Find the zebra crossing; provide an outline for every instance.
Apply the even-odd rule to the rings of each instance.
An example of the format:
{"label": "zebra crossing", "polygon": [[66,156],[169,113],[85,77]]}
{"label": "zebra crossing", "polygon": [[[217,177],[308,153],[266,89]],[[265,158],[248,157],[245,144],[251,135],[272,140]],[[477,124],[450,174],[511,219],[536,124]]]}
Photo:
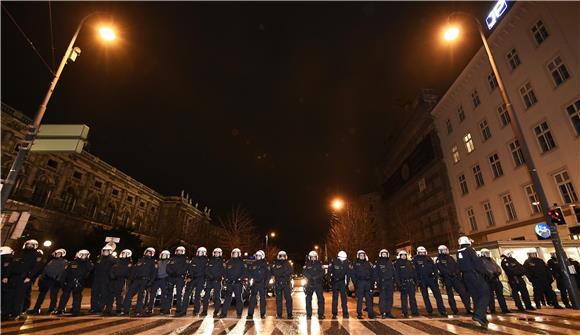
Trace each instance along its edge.
{"label": "zebra crossing", "polygon": [[411,334],[421,335],[428,334],[455,334],[476,335],[483,334],[506,335],[573,335],[580,334],[580,313],[574,311],[564,314],[558,314],[551,310],[540,313],[518,313],[489,316],[489,328],[485,330],[477,327],[468,316],[441,318],[418,317],[411,319],[361,320],[352,319],[348,320],[307,320],[303,315],[293,320],[277,320],[271,317],[253,320],[228,318],[222,319],[188,317],[184,318],[162,317],[133,318],[84,316],[80,317],[57,317],[47,316],[29,317],[25,320],[5,322],[1,323],[1,334],[7,335],[26,334],[51,335],[98,334],[124,335],[143,334],[149,335],[176,334],[184,335],[201,334],[223,335],[227,334],[240,335],[266,334],[270,335],[317,334],[347,335],[368,334],[404,335]]}

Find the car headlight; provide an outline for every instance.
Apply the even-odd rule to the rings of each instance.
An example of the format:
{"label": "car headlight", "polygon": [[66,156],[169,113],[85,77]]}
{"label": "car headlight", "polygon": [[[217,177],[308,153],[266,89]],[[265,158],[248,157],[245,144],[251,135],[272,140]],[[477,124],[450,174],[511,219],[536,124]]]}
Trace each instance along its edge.
{"label": "car headlight", "polygon": [[274,278],[272,278],[269,280],[269,284],[273,284],[274,282]]}
{"label": "car headlight", "polygon": [[302,279],[301,282],[302,286],[305,286],[308,282],[308,280],[306,279]]}

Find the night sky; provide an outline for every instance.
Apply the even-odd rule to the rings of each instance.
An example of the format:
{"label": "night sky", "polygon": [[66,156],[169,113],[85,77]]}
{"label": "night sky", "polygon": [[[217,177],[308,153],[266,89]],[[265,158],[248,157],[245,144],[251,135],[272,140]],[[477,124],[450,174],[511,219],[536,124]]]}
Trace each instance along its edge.
{"label": "night sky", "polygon": [[[420,88],[434,88],[444,93],[481,44],[472,28],[453,49],[441,42],[440,32],[452,10],[466,10],[483,19],[492,4],[488,2],[454,3],[413,2],[354,3],[306,2],[249,3],[53,2],[52,13],[55,54],[57,65],[80,19],[94,10],[106,10],[105,20],[91,19],[76,43],[83,51],[75,63],[68,63],[46,112],[45,123],[83,123],[91,126],[89,151],[164,195],[178,195],[183,188],[198,204],[212,208],[213,218],[240,204],[249,210],[262,232],[274,230],[279,234],[274,243],[294,254],[304,254],[313,244],[322,242],[328,229],[328,201],[334,194],[349,196],[379,190],[375,169],[389,133],[407,119],[396,108],[403,102],[413,99]],[[52,76],[7,15],[3,7],[1,29],[1,65],[2,101],[32,116],[44,95]],[[52,60],[48,3],[2,2],[50,65]],[[106,47],[96,39],[95,26],[100,21],[113,22],[119,31],[119,41]]]}

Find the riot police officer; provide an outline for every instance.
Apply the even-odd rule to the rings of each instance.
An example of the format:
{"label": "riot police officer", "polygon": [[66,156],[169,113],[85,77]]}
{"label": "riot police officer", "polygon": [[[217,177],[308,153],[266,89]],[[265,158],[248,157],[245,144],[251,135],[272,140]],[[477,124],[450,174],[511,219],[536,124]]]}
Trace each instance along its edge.
{"label": "riot police officer", "polygon": [[[504,250],[502,257],[501,266],[506,274],[511,290],[512,297],[519,311],[530,310],[535,310],[531,303],[530,297],[523,277],[525,274],[525,269],[522,264],[512,257],[512,252],[509,250]],[[524,304],[522,306],[522,299]]]}
{"label": "riot police officer", "polygon": [[324,319],[324,306],[323,281],[324,271],[322,267],[322,263],[318,260],[318,255],[316,251],[309,251],[308,258],[303,268],[303,272],[306,279],[306,284],[304,288],[306,299],[306,310],[308,320],[312,317],[312,297],[315,292],[317,297],[318,311],[318,319],[320,320]]}
{"label": "riot police officer", "polygon": [[123,305],[123,291],[125,284],[129,277],[132,266],[131,255],[132,257],[132,251],[128,249],[123,249],[119,255],[119,259],[115,261],[111,268],[109,276],[109,293],[107,302],[104,309],[104,315],[112,315],[113,304],[116,303],[116,314],[119,315],[122,313]]}
{"label": "riot police officer", "polygon": [[144,254],[132,267],[129,278],[130,282],[124,301],[123,315],[129,315],[131,307],[131,303],[134,296],[137,295],[137,299],[135,309],[135,316],[141,316],[142,310],[147,289],[151,286],[155,278],[157,270],[156,265],[157,267],[154,257],[155,253],[155,249],[149,246],[144,252]]}
{"label": "riot police officer", "polygon": [[329,265],[328,270],[330,277],[332,292],[332,318],[336,319],[338,312],[338,296],[340,292],[340,295],[343,315],[343,319],[348,319],[349,317],[347,303],[346,286],[349,280],[349,264],[347,259],[347,255],[345,251],[339,251],[337,257],[334,258]]}
{"label": "riot police officer", "polygon": [[491,257],[491,253],[489,249],[483,248],[479,251],[481,251],[481,258],[485,267],[487,275],[486,274],[485,279],[490,289],[490,294],[489,309],[492,314],[495,314],[495,301],[494,294],[497,299],[503,314],[510,313],[510,311],[507,306],[503,293],[503,285],[499,278],[501,274],[501,269],[495,262]]}
{"label": "riot police officer", "polygon": [[34,310],[27,310],[31,307],[31,302],[32,288],[40,275],[45,266],[44,253],[41,249],[36,249],[36,258],[29,282],[25,284],[25,295],[22,312],[29,312],[34,314]]}
{"label": "riot police officer", "polygon": [[357,299],[357,319],[363,319],[362,311],[363,309],[362,304],[363,296],[365,299],[369,319],[375,319],[373,308],[372,295],[372,289],[374,282],[374,267],[368,260],[367,256],[364,250],[358,250],[356,260],[351,266],[351,278],[354,282]]}
{"label": "riot police officer", "polygon": [[88,250],[83,249],[77,252],[75,259],[67,264],[61,280],[61,284],[63,289],[58,308],[55,314],[62,314],[65,310],[69,298],[72,292],[73,302],[71,311],[73,316],[80,314],[82,296],[82,292],[84,287],[84,283],[92,270],[93,266],[92,262],[89,260],[90,254]]}
{"label": "riot police officer", "polygon": [[556,280],[557,287],[560,292],[562,300],[566,308],[572,308],[568,296],[568,291],[565,284],[564,279],[560,265],[555,253],[551,253],[551,257],[548,261],[547,264],[549,268],[552,275]]}
{"label": "riot police officer", "polygon": [[160,299],[160,314],[165,315],[169,314],[169,303],[165,300],[172,295],[167,293],[168,286],[167,279],[168,278],[167,267],[171,255],[168,250],[164,250],[160,252],[158,261],[157,262],[157,269],[155,278],[151,287],[149,291],[149,298],[147,310],[147,314],[153,313],[154,306],[158,291],[161,290]]}
{"label": "riot police officer", "polygon": [[395,274],[395,281],[400,290],[402,312],[404,318],[408,318],[408,299],[410,303],[411,313],[414,317],[419,315],[415,294],[416,278],[416,273],[412,263],[407,259],[408,255],[406,251],[402,250],[398,252],[398,257],[394,264]]}
{"label": "riot police officer", "polygon": [[469,292],[473,298],[474,302],[473,320],[481,327],[487,328],[488,324],[486,317],[486,311],[489,304],[489,288],[484,279],[485,272],[483,262],[477,255],[475,251],[471,246],[471,240],[466,236],[462,236],[457,240],[460,247],[457,252],[457,256],[459,268],[462,273]]}
{"label": "riot police officer", "polygon": [[111,268],[115,261],[114,257],[112,255],[113,249],[110,245],[106,245],[101,249],[101,253],[94,264],[93,281],[91,289],[91,304],[90,313],[102,313],[106,303],[109,299],[109,277]]}
{"label": "riot police officer", "polygon": [[439,254],[436,260],[436,264],[440,274],[442,277],[446,290],[450,307],[455,315],[458,314],[458,311],[453,292],[454,288],[459,295],[466,310],[467,315],[471,313],[471,305],[469,296],[462,281],[460,272],[457,264],[454,258],[450,256],[448,248],[444,245],[439,245],[438,250]]}
{"label": "riot police officer", "polygon": [[26,287],[31,281],[33,279],[36,263],[38,243],[36,240],[29,240],[24,243],[21,251],[15,254],[6,270],[6,277],[3,277],[3,283],[7,284],[8,300],[12,302],[8,307],[8,319],[19,318],[23,310],[26,293]]}
{"label": "riot police officer", "polygon": [[266,314],[266,286],[271,276],[267,261],[265,259],[265,252],[259,249],[255,254],[255,261],[247,265],[247,274],[250,284],[250,288],[249,305],[247,317],[249,319],[253,319],[253,313],[257,303],[257,296],[259,293],[260,299],[260,317],[265,320]]}
{"label": "riot police officer", "polygon": [[241,318],[243,308],[242,293],[242,281],[244,277],[245,271],[244,263],[241,259],[241,250],[237,248],[234,248],[231,253],[231,257],[225,264],[224,278],[226,286],[224,303],[222,307],[221,318],[225,318],[232,301],[232,292],[235,297],[237,318]]}
{"label": "riot police officer", "polygon": [[212,256],[208,262],[206,270],[206,289],[203,302],[204,305],[203,310],[207,312],[208,309],[210,292],[214,291],[212,297],[214,304],[214,310],[213,317],[215,318],[219,316],[221,307],[221,300],[222,280],[225,271],[221,248],[215,248],[212,253]]}
{"label": "riot police officer", "polygon": [[173,302],[173,293],[175,288],[176,311],[174,316],[178,317],[185,316],[185,311],[182,310],[183,306],[183,290],[185,286],[185,278],[188,268],[187,259],[185,253],[185,249],[182,245],[176,248],[173,258],[172,256],[167,265],[167,272],[169,276],[167,280],[167,284],[165,304],[163,307],[164,310],[169,311]]}
{"label": "riot police officer", "polygon": [[54,311],[57,305],[58,292],[60,287],[60,280],[65,270],[68,261],[65,259],[66,253],[66,249],[57,249],[52,253],[53,259],[49,261],[42,271],[39,282],[39,293],[33,310],[33,314],[40,314],[42,305],[46,295],[50,290],[50,304],[47,312],[50,314]]}
{"label": "riot police officer", "polygon": [[11,305],[13,304],[14,293],[9,284],[8,268],[9,268],[12,261],[14,255],[14,251],[11,247],[7,246],[2,246],[0,249],[0,264],[1,268],[0,272],[2,280],[0,296],[1,306],[1,320],[4,321],[10,319],[9,313],[11,309]]}
{"label": "riot police officer", "polygon": [[429,296],[428,289],[431,289],[432,292],[436,301],[438,311],[441,316],[447,316],[446,311],[438,284],[438,271],[432,259],[427,254],[427,249],[420,245],[417,249],[417,255],[413,260],[413,264],[416,270],[418,282],[425,305],[428,314],[432,316],[433,310]]}
{"label": "riot police officer", "polygon": [[392,314],[394,284],[395,272],[393,264],[390,259],[388,250],[382,249],[379,253],[379,257],[375,265],[376,277],[379,289],[379,309],[382,319],[389,318],[395,318]]}
{"label": "riot police officer", "polygon": [[276,315],[277,319],[282,319],[282,299],[283,297],[286,303],[287,318],[292,320],[293,316],[292,314],[293,310],[291,292],[291,276],[294,271],[287,258],[287,253],[284,251],[279,251],[276,259],[271,268],[272,274],[275,280],[274,284],[276,300]]}
{"label": "riot police officer", "polygon": [[536,309],[541,309],[540,301],[545,295],[548,301],[554,308],[559,309],[563,308],[559,304],[555,293],[552,288],[551,284],[553,280],[550,270],[544,261],[537,256],[537,253],[534,249],[527,252],[528,258],[523,265],[526,270],[526,275],[532,284],[534,292],[534,298]]}
{"label": "riot police officer", "polygon": [[[188,269],[186,275],[187,284],[185,290],[183,302],[184,306],[181,308],[185,314],[193,293],[194,306],[193,309],[193,315],[195,316],[200,313],[201,293],[205,286],[205,274],[208,261],[207,254],[207,249],[204,247],[199,247],[196,252],[196,255],[192,258],[188,264]],[[201,316],[207,315],[207,310],[203,309]],[[207,295],[210,292],[206,292]]]}

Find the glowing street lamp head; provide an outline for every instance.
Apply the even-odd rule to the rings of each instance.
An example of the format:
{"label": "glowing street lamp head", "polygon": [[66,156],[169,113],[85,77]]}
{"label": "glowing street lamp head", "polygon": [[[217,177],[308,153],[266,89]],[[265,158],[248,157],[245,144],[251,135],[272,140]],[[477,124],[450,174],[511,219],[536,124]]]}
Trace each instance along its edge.
{"label": "glowing street lamp head", "polygon": [[343,209],[344,207],[344,201],[341,199],[337,198],[332,201],[331,205],[333,209],[338,211]]}
{"label": "glowing street lamp head", "polygon": [[51,247],[52,243],[50,240],[47,240],[43,242],[43,246],[46,247]]}
{"label": "glowing street lamp head", "polygon": [[270,235],[270,237],[274,238],[275,236],[276,238],[276,233],[275,232],[271,232]]}
{"label": "glowing street lamp head", "polygon": [[104,40],[107,41],[112,41],[116,39],[116,34],[114,30],[110,27],[104,26],[98,29],[100,37]]}
{"label": "glowing street lamp head", "polygon": [[445,31],[443,36],[446,41],[453,41],[457,39],[459,35],[460,31],[458,30],[460,29],[455,26],[449,26]]}

